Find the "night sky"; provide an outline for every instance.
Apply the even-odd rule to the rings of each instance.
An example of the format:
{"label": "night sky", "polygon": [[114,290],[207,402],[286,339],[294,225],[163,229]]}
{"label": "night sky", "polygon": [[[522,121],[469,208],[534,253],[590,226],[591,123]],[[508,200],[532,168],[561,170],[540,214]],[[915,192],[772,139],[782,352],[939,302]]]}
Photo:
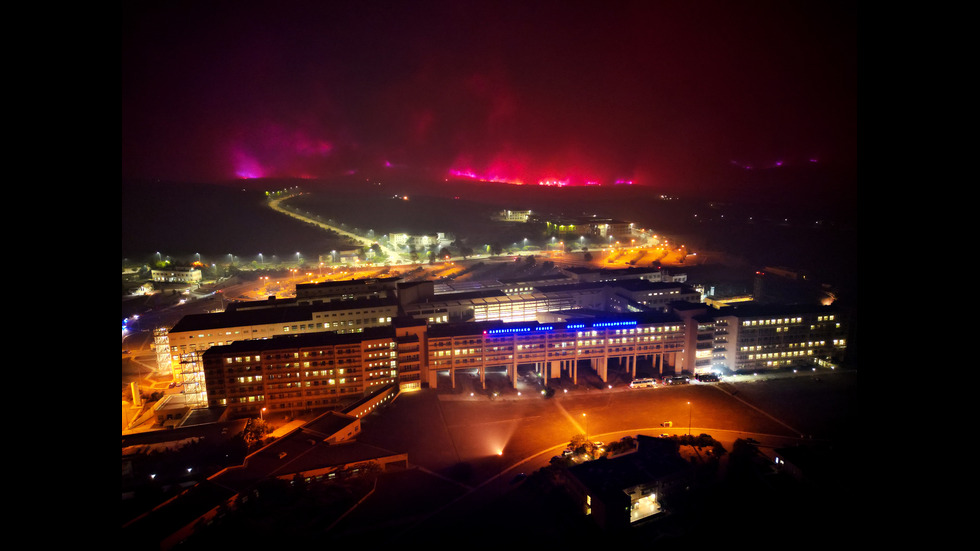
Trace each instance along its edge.
{"label": "night sky", "polygon": [[[723,1],[354,1],[286,2],[166,1],[124,3],[122,38],[122,178],[206,182],[262,177],[330,178],[346,174],[371,175],[398,172],[534,184],[544,181],[571,184],[631,182],[674,193],[717,185],[719,170],[776,171],[815,165],[857,166],[857,17],[854,2],[777,0]],[[857,186],[855,179],[834,186]]]}

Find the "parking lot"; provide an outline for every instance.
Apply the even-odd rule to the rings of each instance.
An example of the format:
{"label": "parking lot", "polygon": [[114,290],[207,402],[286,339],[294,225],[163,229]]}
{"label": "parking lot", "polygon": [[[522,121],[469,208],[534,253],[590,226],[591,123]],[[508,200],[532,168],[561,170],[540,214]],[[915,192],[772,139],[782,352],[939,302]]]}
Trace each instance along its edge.
{"label": "parking lot", "polygon": [[[624,384],[611,388],[580,384],[572,390],[558,386],[550,399],[537,392],[506,392],[492,398],[474,385],[459,384],[458,390],[444,389],[403,394],[383,412],[364,419],[361,440],[394,450],[407,451],[411,463],[453,478],[464,464],[468,484],[478,484],[519,463],[535,462],[542,465],[564,448],[575,434],[587,433],[592,438],[609,442],[633,434],[710,434],[728,447],[737,438],[752,436],[764,444],[778,446],[805,439],[833,438],[848,422],[847,416],[856,411],[856,405],[844,407],[837,402],[856,402],[856,373],[827,373],[820,377],[810,374],[779,378],[746,376],[731,382],[669,386],[633,389]],[[673,425],[667,429],[660,425],[668,420]]]}

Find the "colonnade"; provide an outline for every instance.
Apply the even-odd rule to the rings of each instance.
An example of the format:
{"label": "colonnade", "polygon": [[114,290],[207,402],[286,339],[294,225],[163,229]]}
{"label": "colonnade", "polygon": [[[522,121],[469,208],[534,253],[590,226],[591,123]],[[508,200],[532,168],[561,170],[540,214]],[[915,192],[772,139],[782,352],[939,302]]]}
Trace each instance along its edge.
{"label": "colonnade", "polygon": [[[635,379],[638,360],[650,359],[655,372],[662,376],[675,374],[676,362],[676,352],[655,352],[655,353],[595,356],[577,359],[562,359],[519,363],[515,361],[505,365],[507,378],[512,388],[517,388],[518,369],[519,365],[532,365],[535,372],[540,374],[546,387],[551,379],[558,379],[566,375],[577,385],[580,365],[581,361],[588,361],[588,367],[594,371],[605,384],[609,381],[610,362],[615,362],[618,367],[625,367],[631,379]],[[486,368],[495,366],[481,363],[477,366],[458,368],[452,367],[438,371],[449,372],[451,387],[456,387],[456,371],[467,371],[477,368],[481,388],[486,389]],[[434,370],[430,375],[430,386],[436,389],[438,372]]]}

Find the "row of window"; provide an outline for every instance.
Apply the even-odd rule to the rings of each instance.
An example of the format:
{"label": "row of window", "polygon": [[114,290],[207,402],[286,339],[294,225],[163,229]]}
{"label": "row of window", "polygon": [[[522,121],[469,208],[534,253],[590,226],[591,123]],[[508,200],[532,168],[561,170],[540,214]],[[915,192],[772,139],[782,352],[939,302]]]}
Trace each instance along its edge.
{"label": "row of window", "polygon": [[802,323],[803,319],[802,317],[792,317],[790,318],[774,318],[763,320],[742,320],[742,326],[760,326],[781,325]]}

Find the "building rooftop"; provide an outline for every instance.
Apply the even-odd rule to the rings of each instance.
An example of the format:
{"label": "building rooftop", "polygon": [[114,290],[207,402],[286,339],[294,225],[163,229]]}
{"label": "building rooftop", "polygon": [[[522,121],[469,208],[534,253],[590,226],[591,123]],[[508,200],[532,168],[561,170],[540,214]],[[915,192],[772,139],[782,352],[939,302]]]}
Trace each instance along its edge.
{"label": "building rooftop", "polygon": [[678,452],[678,442],[669,439],[637,435],[637,451],[615,457],[586,462],[569,468],[570,473],[584,485],[599,494],[620,493],[625,489],[641,484],[649,483],[686,472],[691,469],[691,465]]}
{"label": "building rooftop", "polygon": [[[653,282],[643,279],[624,279],[615,281],[614,286],[618,287],[627,291],[635,292],[638,291],[655,291],[669,289],[684,288],[694,290],[688,284],[673,282]],[[604,282],[599,285],[604,285]]]}
{"label": "building rooftop", "polygon": [[808,310],[812,313],[835,313],[841,310],[835,305],[826,305],[805,303],[788,305],[778,304],[767,304],[751,302],[734,304],[718,309],[718,315],[723,316],[752,317],[763,316],[798,315],[803,311]]}
{"label": "building rooftop", "polygon": [[235,341],[226,345],[212,346],[202,354],[205,357],[218,354],[257,352],[287,348],[305,348],[321,346],[332,346],[340,344],[346,344],[359,343],[366,340],[394,338],[395,334],[394,328],[389,326],[366,328],[361,332],[347,333],[339,333],[326,331],[291,335],[281,335],[266,339],[248,339]]}
{"label": "building rooftop", "polygon": [[495,330],[538,331],[543,331],[551,329],[564,329],[570,326],[574,329],[584,329],[614,327],[619,324],[651,324],[680,322],[680,318],[672,313],[652,312],[624,313],[617,313],[584,310],[580,311],[569,311],[561,322],[541,322],[537,321],[517,322],[507,322],[496,320],[480,322],[467,322],[452,324],[438,324],[429,327],[427,333],[430,338],[473,335]]}
{"label": "building rooftop", "polygon": [[365,287],[388,284],[393,284],[400,281],[402,277],[394,276],[384,277],[342,280],[336,281],[326,281],[314,283],[299,283],[295,285],[298,293],[303,290],[316,289],[326,289],[340,287],[347,287],[353,285],[360,285]]}
{"label": "building rooftop", "polygon": [[169,331],[172,333],[207,330],[229,327],[310,321],[314,313],[368,308],[375,307],[398,306],[398,299],[371,297],[309,305],[294,304],[263,308],[260,306],[265,301],[254,301],[259,304],[242,303],[244,307],[238,304],[230,307],[224,312],[186,315]]}
{"label": "building rooftop", "polygon": [[565,280],[569,279],[567,275],[561,274],[546,274],[532,277],[506,278],[501,278],[496,281],[499,283],[505,285],[519,283],[531,283],[548,281]]}
{"label": "building rooftop", "polygon": [[441,303],[459,301],[468,301],[476,299],[482,299],[498,297],[505,299],[509,297],[502,291],[498,289],[486,289],[473,291],[446,293],[437,295],[419,301],[413,304]]}

